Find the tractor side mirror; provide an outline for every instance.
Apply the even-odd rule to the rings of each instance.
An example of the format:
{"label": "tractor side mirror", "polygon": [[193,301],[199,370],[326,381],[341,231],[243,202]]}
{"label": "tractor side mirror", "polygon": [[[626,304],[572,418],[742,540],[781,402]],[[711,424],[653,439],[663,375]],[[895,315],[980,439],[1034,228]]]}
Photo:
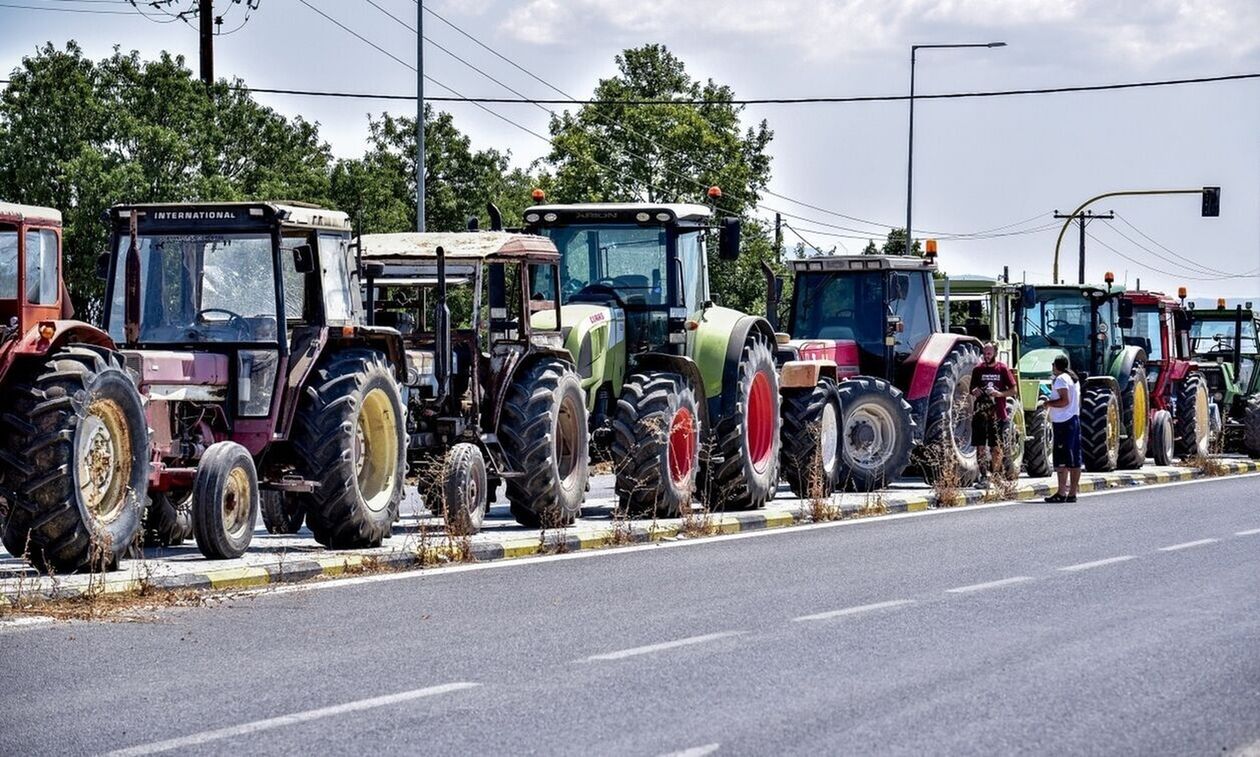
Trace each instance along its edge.
{"label": "tractor side mirror", "polygon": [[1175,330],[1179,332],[1189,330],[1191,325],[1189,315],[1186,311],[1180,310],[1176,310],[1173,314]]}
{"label": "tractor side mirror", "polygon": [[977,319],[983,317],[983,308],[982,303],[978,300],[972,300],[968,302],[968,317]]}
{"label": "tractor side mirror", "polygon": [[1121,330],[1130,330],[1134,328],[1134,319],[1130,317],[1119,316],[1117,323]]}
{"label": "tractor side mirror", "polygon": [[310,244],[302,244],[294,247],[292,251],[295,271],[300,274],[307,274],[314,271],[314,251]]}
{"label": "tractor side mirror", "polygon": [[98,278],[104,279],[108,279],[110,263],[110,252],[104,251],[97,255],[95,271]]}
{"label": "tractor side mirror", "polygon": [[1127,319],[1131,322],[1134,315],[1134,306],[1132,301],[1125,298],[1121,298],[1118,303],[1118,315],[1121,320]]}
{"label": "tractor side mirror", "polygon": [[719,259],[726,261],[733,261],[738,259],[740,251],[741,221],[737,218],[722,218],[719,235]]}
{"label": "tractor side mirror", "polygon": [[1036,308],[1037,294],[1034,287],[1025,287],[1022,291],[1022,299],[1021,303],[1024,309],[1029,310]]}

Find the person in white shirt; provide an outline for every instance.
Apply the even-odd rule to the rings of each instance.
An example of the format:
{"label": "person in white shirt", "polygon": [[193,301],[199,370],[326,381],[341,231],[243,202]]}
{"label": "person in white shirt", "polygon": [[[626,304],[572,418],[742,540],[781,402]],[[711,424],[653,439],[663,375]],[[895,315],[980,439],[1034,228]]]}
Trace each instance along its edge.
{"label": "person in white shirt", "polygon": [[1053,462],[1057,472],[1058,488],[1055,494],[1045,498],[1045,502],[1076,502],[1082,466],[1082,457],[1080,416],[1080,380],[1070,367],[1070,361],[1066,355],[1059,355],[1052,363],[1053,380],[1047,404],[1053,428]]}

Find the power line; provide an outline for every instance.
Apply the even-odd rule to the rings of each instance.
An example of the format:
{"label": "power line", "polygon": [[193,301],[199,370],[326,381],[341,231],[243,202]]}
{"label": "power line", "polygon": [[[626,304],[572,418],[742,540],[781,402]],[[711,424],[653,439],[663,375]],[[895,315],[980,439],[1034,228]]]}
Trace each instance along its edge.
{"label": "power line", "polygon": [[1086,234],[1089,238],[1128,261],[1149,270],[1169,276],[1196,281],[1216,281],[1255,275],[1259,269],[1242,274],[1233,274],[1221,276],[1201,276],[1191,275],[1184,272],[1171,272],[1152,265],[1147,261],[1140,260],[1129,256],[1087,231]]}
{"label": "power line", "polygon": [[0,7],[21,10],[31,10],[51,12],[74,13],[106,15],[134,15],[131,11],[119,10],[105,10],[81,8],[70,8],[43,6],[38,6],[10,3],[0,3]]}
{"label": "power line", "polygon": [[[1130,222],[1123,216],[1118,213],[1114,215],[1135,232],[1168,253],[1184,262],[1202,270],[1206,273],[1229,275],[1227,272],[1204,265],[1176,252],[1154,239]],[[1171,263],[1177,264],[1177,262],[1161,255],[1154,251],[1147,248],[1116,229],[1112,229],[1132,243]]]}

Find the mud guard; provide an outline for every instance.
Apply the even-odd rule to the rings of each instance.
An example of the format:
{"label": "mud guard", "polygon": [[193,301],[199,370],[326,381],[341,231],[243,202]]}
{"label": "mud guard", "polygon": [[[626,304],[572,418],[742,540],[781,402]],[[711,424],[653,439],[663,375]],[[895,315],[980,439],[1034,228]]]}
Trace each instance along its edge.
{"label": "mud guard", "polygon": [[715,395],[708,396],[707,404],[710,417],[723,418],[733,413],[738,400],[736,394],[739,372],[739,363],[747,338],[755,333],[764,337],[772,349],[776,342],[775,334],[768,321],[761,317],[744,315],[734,323],[727,340],[723,367],[721,374],[721,391]]}
{"label": "mud guard", "polygon": [[[702,393],[705,385],[703,377],[699,367],[695,361],[687,357],[656,352],[652,352],[636,356],[634,370],[627,370],[627,375],[643,370],[647,370],[679,373],[694,387]],[[697,402],[701,427],[703,429],[709,429],[710,408],[707,402]]]}
{"label": "mud guard", "polygon": [[1127,345],[1112,359],[1109,369],[1109,373],[1117,381],[1120,392],[1127,388],[1131,379],[1132,369],[1137,362],[1147,362],[1147,356],[1143,348],[1131,345]]}
{"label": "mud guard", "polygon": [[[502,411],[509,389],[518,373],[529,370],[534,364],[543,359],[556,359],[565,363],[576,371],[573,355],[568,350],[561,348],[550,348],[534,346],[529,353],[511,362],[508,371],[508,375],[499,381],[499,390],[496,396],[489,398],[493,404],[489,422],[485,427],[486,430],[498,429],[500,423]],[[483,392],[489,391],[490,387],[485,386]]]}
{"label": "mud guard", "polygon": [[906,386],[905,398],[911,406],[916,424],[915,435],[916,440],[920,439],[926,426],[925,417],[928,403],[941,363],[958,343],[973,343],[979,346],[981,341],[972,336],[941,332],[931,335],[916,348],[899,369],[902,385]]}

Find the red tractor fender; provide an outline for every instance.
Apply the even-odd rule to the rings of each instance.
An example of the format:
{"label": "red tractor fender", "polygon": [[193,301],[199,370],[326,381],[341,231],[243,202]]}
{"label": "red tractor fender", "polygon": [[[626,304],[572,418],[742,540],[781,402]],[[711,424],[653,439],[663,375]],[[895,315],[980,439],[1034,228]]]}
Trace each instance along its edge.
{"label": "red tractor fender", "polygon": [[933,388],[940,365],[958,343],[972,343],[979,347],[980,341],[974,337],[951,333],[935,333],[918,345],[901,367],[902,375],[909,375],[910,379],[907,384],[906,399],[910,402],[927,398]]}
{"label": "red tractor fender", "polygon": [[[24,358],[44,356],[70,343],[90,344],[112,350],[116,349],[114,342],[105,332],[88,323],[75,320],[41,320],[18,340],[7,345],[5,349],[0,350],[0,377],[5,376],[14,363]],[[53,333],[49,335],[42,332],[48,327],[52,328]]]}

